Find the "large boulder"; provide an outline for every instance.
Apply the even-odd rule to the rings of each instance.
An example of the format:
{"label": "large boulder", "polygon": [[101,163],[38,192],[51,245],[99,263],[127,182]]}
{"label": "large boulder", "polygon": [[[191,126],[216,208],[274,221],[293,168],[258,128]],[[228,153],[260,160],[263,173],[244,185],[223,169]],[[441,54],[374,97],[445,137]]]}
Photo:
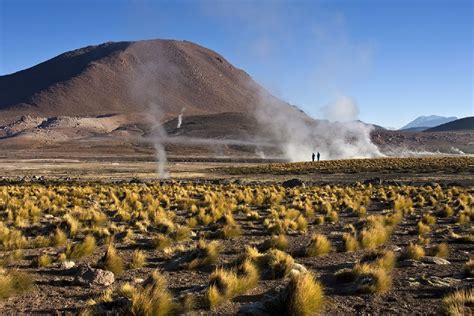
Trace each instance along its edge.
{"label": "large boulder", "polygon": [[304,186],[306,184],[299,179],[295,178],[283,182],[282,185],[283,187],[288,188],[292,188],[300,186]]}
{"label": "large boulder", "polygon": [[107,271],[105,270],[92,268],[89,264],[78,267],[77,273],[75,279],[75,283],[80,285],[92,287],[95,286],[108,286],[112,284],[115,280],[114,275],[111,271]]}

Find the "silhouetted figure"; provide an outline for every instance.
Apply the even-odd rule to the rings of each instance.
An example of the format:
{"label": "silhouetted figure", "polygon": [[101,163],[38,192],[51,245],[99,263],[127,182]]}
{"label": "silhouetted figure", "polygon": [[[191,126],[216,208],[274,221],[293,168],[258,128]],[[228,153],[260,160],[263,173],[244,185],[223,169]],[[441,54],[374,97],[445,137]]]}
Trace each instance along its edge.
{"label": "silhouetted figure", "polygon": [[[317,161],[320,161],[320,154],[318,151],[317,156]],[[313,159],[314,161],[314,158]]]}
{"label": "silhouetted figure", "polygon": [[315,159],[315,153],[312,153],[312,160],[314,163]]}

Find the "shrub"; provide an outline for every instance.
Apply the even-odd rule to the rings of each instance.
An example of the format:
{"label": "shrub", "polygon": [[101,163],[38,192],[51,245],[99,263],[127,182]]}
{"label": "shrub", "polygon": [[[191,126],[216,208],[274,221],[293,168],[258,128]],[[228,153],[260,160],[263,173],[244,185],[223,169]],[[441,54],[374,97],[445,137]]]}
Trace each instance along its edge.
{"label": "shrub", "polygon": [[327,254],[331,251],[332,247],[332,243],[328,240],[326,236],[319,234],[314,234],[309,244],[306,249],[306,255],[311,257],[314,256],[319,256]]}
{"label": "shrub", "polygon": [[36,266],[39,267],[46,267],[52,264],[52,259],[49,255],[45,254],[42,255],[37,257],[35,261]]}
{"label": "shrub", "polygon": [[154,271],[150,279],[149,279],[144,283],[144,287],[135,291],[131,291],[131,303],[129,307],[129,313],[133,315],[143,315],[164,316],[179,313],[180,307],[177,303],[173,301],[173,297],[167,288],[167,284],[166,280],[158,271]]}
{"label": "shrub", "polygon": [[130,269],[135,269],[142,268],[146,263],[146,256],[144,252],[139,250],[135,250],[132,255],[132,258],[130,263],[129,266]]}
{"label": "shrub", "polygon": [[428,213],[427,213],[422,216],[422,222],[425,224],[430,225],[434,225],[436,222],[436,217]]}
{"label": "shrub", "polygon": [[124,272],[123,271],[123,261],[121,257],[117,254],[117,250],[113,245],[112,243],[108,245],[106,252],[104,256],[99,264],[99,266],[105,269],[114,273],[114,275],[119,275]]}
{"label": "shrub", "polygon": [[28,290],[32,287],[32,281],[31,276],[23,272],[12,270],[14,271],[3,271],[0,275],[0,298],[2,299],[10,297],[10,296],[24,292]]}
{"label": "shrub", "polygon": [[379,246],[384,244],[387,240],[389,235],[387,230],[380,224],[373,227],[363,229],[359,236],[359,240],[360,244],[363,249],[374,249]]}
{"label": "shrub", "polygon": [[462,289],[454,292],[444,297],[442,301],[443,311],[448,315],[469,315],[472,311],[469,306],[473,306],[471,305],[474,304],[474,291],[473,287],[468,289]]}
{"label": "shrub", "polygon": [[449,253],[449,247],[447,243],[439,243],[435,248],[434,256],[444,258],[448,257]]}
{"label": "shrub", "polygon": [[454,210],[450,207],[451,206],[445,205],[442,209],[438,211],[437,215],[440,217],[449,217],[453,215],[454,214]]}
{"label": "shrub", "polygon": [[53,238],[53,242],[54,246],[58,247],[59,246],[63,246],[66,244],[68,237],[67,239],[67,235],[61,230],[62,229],[56,228],[55,233]]}
{"label": "shrub", "polygon": [[342,236],[343,242],[344,244],[344,248],[346,252],[351,252],[356,251],[358,247],[358,243],[357,240],[352,234],[348,233],[344,233]]}
{"label": "shrub", "polygon": [[417,225],[418,233],[420,235],[424,235],[428,234],[431,230],[429,225],[425,224],[421,221],[419,221]]}
{"label": "shrub", "polygon": [[327,218],[328,222],[333,223],[337,223],[339,220],[338,213],[335,211],[329,211],[326,216],[326,220]]}
{"label": "shrub", "polygon": [[279,234],[281,235],[272,235],[269,242],[269,247],[281,250],[285,250],[288,246],[288,241],[285,235],[283,234]]}
{"label": "shrub", "polygon": [[469,277],[473,277],[474,275],[474,259],[470,258],[466,263],[464,267],[465,274]]}
{"label": "shrub", "polygon": [[228,223],[230,224],[226,224],[219,230],[218,234],[221,238],[226,239],[231,239],[240,236],[242,233],[240,225],[233,223]]}
{"label": "shrub", "polygon": [[391,289],[392,281],[391,277],[383,267],[369,267],[361,270],[357,275],[358,280],[358,288],[361,292],[368,293],[372,293],[381,294],[386,292]]}
{"label": "shrub", "polygon": [[292,276],[287,287],[287,298],[284,300],[287,311],[286,315],[298,315],[305,316],[314,315],[321,310],[324,302],[324,296],[322,288],[311,273],[299,273]]}
{"label": "shrub", "polygon": [[211,309],[234,297],[251,289],[258,283],[259,277],[258,271],[254,264],[250,260],[246,260],[238,269],[238,271],[219,269],[213,272],[210,278],[210,285],[205,295],[207,300],[208,305]]}
{"label": "shrub", "polygon": [[78,244],[75,245],[71,250],[70,246],[66,254],[69,259],[74,259],[89,255],[93,253],[95,251],[96,247],[96,243],[95,238],[91,235],[87,235],[84,239],[82,243]]}
{"label": "shrub", "polygon": [[404,257],[410,259],[419,260],[423,257],[425,256],[425,252],[423,248],[419,245],[411,243],[410,243],[406,249],[404,255]]}
{"label": "shrub", "polygon": [[305,217],[301,215],[297,217],[296,222],[297,226],[297,230],[301,232],[305,232],[307,229],[308,223]]}
{"label": "shrub", "polygon": [[195,258],[190,262],[188,263],[187,268],[190,269],[196,269],[214,264],[217,262],[220,251],[220,245],[217,241],[207,243],[203,240],[199,240],[197,247],[198,254],[197,258]]}
{"label": "shrub", "polygon": [[152,238],[151,243],[152,247],[159,250],[162,250],[170,246],[171,244],[171,239],[167,236],[163,234],[158,234]]}

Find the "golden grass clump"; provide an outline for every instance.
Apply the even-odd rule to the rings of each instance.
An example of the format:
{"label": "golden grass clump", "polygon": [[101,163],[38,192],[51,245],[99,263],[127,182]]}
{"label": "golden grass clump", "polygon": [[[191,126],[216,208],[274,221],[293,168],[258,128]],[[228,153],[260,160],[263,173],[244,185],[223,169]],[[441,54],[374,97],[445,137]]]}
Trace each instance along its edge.
{"label": "golden grass clump", "polygon": [[210,281],[210,285],[205,295],[208,306],[212,309],[230,299],[255,287],[259,279],[259,274],[257,269],[254,264],[249,260],[245,260],[239,268],[237,272],[232,270],[218,269],[211,274]]}
{"label": "golden grass clump", "polygon": [[266,271],[268,275],[271,279],[275,279],[284,277],[289,275],[294,265],[294,260],[291,255],[277,249],[271,249],[264,253],[260,253],[256,248],[252,247],[248,247],[246,251],[245,258],[256,264],[260,271]]}
{"label": "golden grass clump", "polygon": [[332,251],[332,245],[329,239],[325,236],[321,234],[314,234],[309,244],[306,249],[306,255],[310,257],[317,256],[319,256],[327,254]]}
{"label": "golden grass clump", "polygon": [[408,259],[419,260],[423,257],[425,256],[425,252],[422,246],[418,245],[419,244],[410,243],[407,248],[406,248],[404,253],[404,257]]}
{"label": "golden grass clump", "polygon": [[449,247],[447,243],[441,243],[437,245],[436,246],[434,250],[434,255],[437,257],[443,258],[447,258],[449,254]]}
{"label": "golden grass clump", "polygon": [[2,299],[10,297],[10,296],[24,292],[30,289],[33,283],[30,275],[26,273],[20,271],[12,270],[8,271],[2,270],[0,273],[0,298]]}
{"label": "golden grass clump", "polygon": [[464,315],[468,315],[472,312],[471,308],[474,303],[474,290],[472,287],[470,288],[458,290],[446,296],[442,300],[443,310],[445,314],[450,315],[457,316]]}
{"label": "golden grass clump", "polygon": [[167,288],[167,282],[165,278],[162,274],[155,270],[149,279],[145,281],[144,287],[139,289],[133,290],[129,288],[128,291],[130,296],[130,304],[128,312],[132,315],[161,316],[176,314],[181,312],[180,305],[173,301],[173,297]]}
{"label": "golden grass clump", "polygon": [[344,244],[344,248],[346,252],[352,252],[357,250],[359,246],[357,239],[350,233],[343,233],[342,238]]}
{"label": "golden grass clump", "polygon": [[119,275],[123,273],[124,267],[123,261],[122,259],[118,254],[116,249],[112,243],[110,243],[107,248],[105,254],[101,260],[99,264],[99,266],[105,269],[114,273],[114,275]]}
{"label": "golden grass clump", "polygon": [[358,289],[362,292],[367,293],[378,294],[382,294],[390,290],[392,285],[392,279],[389,273],[382,267],[377,267],[369,266],[368,268],[364,268],[357,274],[358,280]]}
{"label": "golden grass clump", "polygon": [[292,276],[286,289],[287,293],[287,297],[285,299],[285,308],[287,311],[286,315],[295,315],[308,316],[317,314],[322,309],[324,302],[324,295],[322,287],[315,279],[311,273],[307,272],[308,273],[299,273]]}
{"label": "golden grass clump", "polygon": [[56,227],[55,233],[53,237],[53,245],[57,247],[62,246],[63,246],[66,244],[67,240],[68,239],[66,234],[61,229],[57,228]]}
{"label": "golden grass clump", "polygon": [[464,270],[465,274],[469,277],[474,277],[474,258],[473,260],[472,258],[468,260],[464,266]]}
{"label": "golden grass clump", "polygon": [[161,234],[156,234],[151,240],[151,246],[156,249],[161,250],[162,250],[170,246],[172,242],[172,241],[167,235]]}
{"label": "golden grass clump", "polygon": [[359,236],[359,240],[360,246],[364,249],[374,249],[379,246],[384,244],[387,241],[389,234],[386,228],[382,224],[378,224],[373,227],[368,228],[364,228],[361,232]]}
{"label": "golden grass clump", "polygon": [[424,235],[428,234],[431,230],[430,226],[427,224],[425,224],[421,221],[420,220],[417,224],[417,228],[419,236],[420,235]]}
{"label": "golden grass clump", "polygon": [[132,254],[132,256],[131,260],[129,264],[129,268],[132,269],[137,269],[142,268],[146,263],[146,259],[147,261],[146,255],[143,251],[139,250],[135,250]]}
{"label": "golden grass clump", "polygon": [[327,211],[326,217],[327,221],[331,223],[337,223],[339,221],[339,217],[337,212],[335,211],[329,211],[328,213]]}
{"label": "golden grass clump", "polygon": [[436,217],[428,213],[425,213],[422,217],[421,221],[425,224],[430,225],[434,225],[436,222]]}
{"label": "golden grass clump", "polygon": [[66,247],[68,248],[66,254],[69,259],[76,259],[85,256],[90,255],[95,251],[96,247],[96,242],[95,238],[91,235],[87,235],[82,242],[83,243],[77,244],[73,247]]}
{"label": "golden grass clump", "polygon": [[187,266],[188,269],[196,269],[214,264],[217,262],[221,247],[219,242],[215,241],[208,243],[204,240],[199,240],[197,246],[196,250],[198,251],[198,257],[189,262]]}
{"label": "golden grass clump", "polygon": [[444,207],[437,212],[437,215],[444,218],[449,217],[454,215],[454,210],[448,205],[444,205]]}
{"label": "golden grass clump", "polygon": [[35,260],[35,262],[34,262],[37,267],[46,267],[52,264],[52,259],[49,255],[45,254],[42,255],[38,256]]}
{"label": "golden grass clump", "polygon": [[287,237],[283,234],[278,234],[280,235],[272,235],[268,243],[270,248],[278,249],[284,251],[288,246],[288,241]]}

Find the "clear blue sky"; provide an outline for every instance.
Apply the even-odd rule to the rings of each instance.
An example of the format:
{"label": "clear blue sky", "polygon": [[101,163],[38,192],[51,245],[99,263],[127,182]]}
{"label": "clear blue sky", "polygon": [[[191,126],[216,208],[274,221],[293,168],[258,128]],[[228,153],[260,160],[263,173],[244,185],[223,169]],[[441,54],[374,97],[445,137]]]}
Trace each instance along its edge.
{"label": "clear blue sky", "polygon": [[474,64],[473,55],[473,0],[440,0],[306,1],[218,1],[62,0],[0,0],[0,75],[12,73],[32,66],[66,51],[89,45],[112,41],[164,38],[190,40],[219,52],[235,65],[245,70],[274,94],[300,107],[314,117],[321,117],[321,108],[340,95],[352,97],[360,108],[360,119],[390,127],[399,127],[420,115],[434,114],[461,117],[473,115]]}

